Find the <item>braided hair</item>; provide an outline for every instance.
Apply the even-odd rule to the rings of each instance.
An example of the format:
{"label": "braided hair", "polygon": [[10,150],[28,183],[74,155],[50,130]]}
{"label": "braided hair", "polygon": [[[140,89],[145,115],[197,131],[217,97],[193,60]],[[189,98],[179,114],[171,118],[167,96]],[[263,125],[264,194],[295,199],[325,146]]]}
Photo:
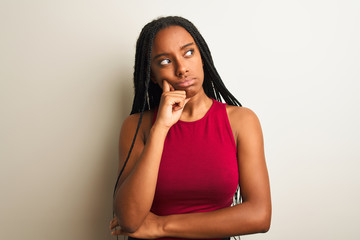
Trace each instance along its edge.
{"label": "braided hair", "polygon": [[187,30],[194,40],[199,49],[203,63],[204,73],[204,78],[203,87],[207,96],[221,102],[222,97],[228,105],[241,106],[240,102],[228,91],[215,68],[211,54],[206,42],[197,29],[189,20],[176,16],[169,16],[156,19],[144,26],[137,41],[136,50],[134,72],[134,83],[135,93],[132,107],[131,114],[143,112],[143,110],[148,110],[152,109],[156,106],[158,106],[162,92],[161,88],[150,80],[150,74],[151,56],[153,41],[158,31],[171,26],[180,26]]}
{"label": "braided hair", "polygon": [[[131,114],[140,113],[140,116],[134,138],[126,159],[117,179],[114,189],[114,197],[116,191],[119,179],[125,168],[133,148],[141,123],[144,111],[153,109],[158,106],[161,98],[162,90],[159,86],[151,81],[151,57],[153,42],[157,33],[161,30],[171,26],[180,26],[187,30],[194,40],[200,52],[203,64],[204,74],[203,88],[206,95],[209,97],[221,102],[223,98],[227,104],[235,106],[241,106],[240,102],[231,94],[225,86],[214,65],[211,53],[203,37],[194,25],[187,19],[177,16],[170,16],[166,17],[161,17],[150,22],[143,27],[136,44],[136,49],[134,71],[133,79],[134,83],[134,91],[135,91],[131,113]],[[239,197],[233,201],[239,202],[240,201]],[[239,196],[239,188],[235,195]]]}

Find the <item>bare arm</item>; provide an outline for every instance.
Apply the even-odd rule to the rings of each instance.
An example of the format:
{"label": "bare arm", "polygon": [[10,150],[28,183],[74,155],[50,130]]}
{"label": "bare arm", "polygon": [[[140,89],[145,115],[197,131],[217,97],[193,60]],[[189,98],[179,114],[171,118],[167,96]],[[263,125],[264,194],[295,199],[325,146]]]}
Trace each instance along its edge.
{"label": "bare arm", "polygon": [[[119,224],[123,230],[131,233],[136,231],[141,225],[150,210],[153,201],[157,179],[164,142],[168,131],[171,126],[178,121],[186,101],[185,98],[186,96],[184,91],[171,91],[169,86],[166,82],[164,85],[164,92],[161,101],[157,120],[151,128],[149,136],[146,142],[139,136],[135,143],[128,165],[125,169],[123,175],[120,179],[118,187],[115,194],[114,204],[114,208]],[[138,119],[138,115],[134,115],[128,117],[124,122],[120,136],[120,166],[122,166],[128,153],[135,130]]]}
{"label": "bare arm", "polygon": [[[143,149],[138,159],[129,159],[129,166],[131,160],[132,169],[127,165],[128,171],[124,172],[124,176],[116,192],[114,204],[115,215],[118,216],[120,226],[128,232],[134,232],[141,224],[146,215],[150,210],[154,195],[160,161],[163,147],[163,143],[167,133],[166,129],[154,128],[151,129],[146,145],[142,145],[138,143],[134,147],[133,151],[135,156],[139,154],[139,150]],[[132,135],[122,136],[120,141],[124,141]],[[123,153],[124,157],[126,150],[122,149]],[[125,123],[124,128],[129,127]]]}

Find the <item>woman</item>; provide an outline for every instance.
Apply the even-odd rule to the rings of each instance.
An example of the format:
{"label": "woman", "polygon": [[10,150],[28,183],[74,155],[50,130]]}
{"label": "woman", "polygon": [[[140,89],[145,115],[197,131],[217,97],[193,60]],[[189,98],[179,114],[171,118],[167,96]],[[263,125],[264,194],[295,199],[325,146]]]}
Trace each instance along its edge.
{"label": "woman", "polygon": [[[166,17],[152,21],[144,27],[137,42],[134,77],[135,95],[131,115],[124,121],[120,136],[120,166],[127,165],[121,169],[114,193],[114,210],[115,216],[110,225],[113,235],[125,235],[135,238],[150,239],[167,237],[172,238],[194,238],[217,239],[237,235],[265,232],[269,229],[271,216],[270,188],[264,154],[261,128],[257,117],[251,110],[242,107],[225,87],[214,66],[210,52],[205,41],[192,23],[182,17]],[[242,202],[231,207],[232,199],[239,184]],[[220,103],[221,96],[227,104]]]}

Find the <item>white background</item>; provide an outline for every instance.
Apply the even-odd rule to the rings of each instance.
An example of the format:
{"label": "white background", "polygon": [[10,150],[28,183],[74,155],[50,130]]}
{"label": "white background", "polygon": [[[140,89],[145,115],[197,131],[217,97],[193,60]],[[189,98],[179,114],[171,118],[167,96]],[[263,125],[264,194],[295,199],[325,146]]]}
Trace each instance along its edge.
{"label": "white background", "polygon": [[243,105],[253,109],[258,115],[263,126],[267,160],[271,182],[273,209],[272,227],[268,233],[243,237],[242,239],[300,240],[307,239],[358,239],[360,188],[359,166],[360,105],[360,1],[343,0],[205,1],[162,1],[38,0],[1,0],[0,5],[0,197],[0,239],[57,240],[88,240],[111,239],[108,228],[112,212],[112,190],[117,168],[117,140],[122,121],[129,114],[132,98],[132,74],[136,39],[143,25],[161,15],[180,15],[189,19],[197,26],[209,44],[218,70],[227,86]]}

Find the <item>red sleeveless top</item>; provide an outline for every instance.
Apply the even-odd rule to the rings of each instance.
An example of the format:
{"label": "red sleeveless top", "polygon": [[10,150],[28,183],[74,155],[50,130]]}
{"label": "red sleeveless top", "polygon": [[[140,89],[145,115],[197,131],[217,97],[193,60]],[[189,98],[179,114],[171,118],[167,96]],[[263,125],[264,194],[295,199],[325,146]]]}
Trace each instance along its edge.
{"label": "red sleeveless top", "polygon": [[239,178],[238,174],[237,151],[232,131],[230,125],[226,110],[226,104],[213,100],[213,104],[204,117],[199,120],[192,122],[185,122],[180,120],[170,128],[165,141],[152,208],[151,212],[161,216],[165,215],[211,211],[223,208],[228,207],[232,204],[234,195],[238,185]]}

